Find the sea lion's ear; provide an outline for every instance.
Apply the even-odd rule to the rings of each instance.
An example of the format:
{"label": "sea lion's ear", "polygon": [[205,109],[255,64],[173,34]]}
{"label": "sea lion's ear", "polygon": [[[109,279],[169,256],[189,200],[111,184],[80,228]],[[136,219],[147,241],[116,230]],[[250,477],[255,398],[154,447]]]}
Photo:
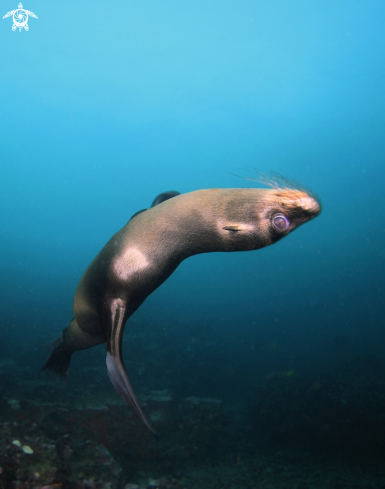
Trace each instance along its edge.
{"label": "sea lion's ear", "polygon": [[240,225],[229,225],[231,226],[226,226],[221,229],[234,232],[238,232],[244,230],[244,228]]}

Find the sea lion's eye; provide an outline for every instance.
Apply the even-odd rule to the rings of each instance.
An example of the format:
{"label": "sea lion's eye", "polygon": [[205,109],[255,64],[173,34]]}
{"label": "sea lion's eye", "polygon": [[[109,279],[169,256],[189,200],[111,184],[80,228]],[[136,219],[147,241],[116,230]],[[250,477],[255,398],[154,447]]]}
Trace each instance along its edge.
{"label": "sea lion's eye", "polygon": [[288,219],[282,214],[277,214],[279,215],[274,216],[273,220],[273,224],[276,229],[280,231],[284,231],[285,230],[289,227],[290,223]]}

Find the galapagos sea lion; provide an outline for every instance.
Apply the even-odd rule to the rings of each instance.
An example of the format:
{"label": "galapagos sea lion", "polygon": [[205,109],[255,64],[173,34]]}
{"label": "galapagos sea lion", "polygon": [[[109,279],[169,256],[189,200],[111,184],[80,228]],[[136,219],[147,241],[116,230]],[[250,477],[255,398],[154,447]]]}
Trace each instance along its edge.
{"label": "galapagos sea lion", "polygon": [[107,355],[106,362],[109,377],[117,392],[140,417],[147,427],[153,431],[141,408],[125,370],[122,357],[122,340],[125,323],[149,295],[167,279],[184,259],[197,254],[218,251],[240,251],[255,250],[273,244],[304,223],[317,216],[321,210],[320,202],[312,193],[283,179],[272,180],[268,189],[218,189],[200,190],[164,199],[158,197],[154,202],[162,202],[138,214],[112,237],[88,267],[81,278],[75,294],[73,307],[74,317],[57,342],[50,356],[41,369],[48,369],[63,377],[68,371],[73,351],[89,348],[106,342]]}
{"label": "galapagos sea lion", "polygon": [[[176,191],[168,191],[158,195],[154,200],[151,205],[151,208],[169,199],[178,195],[180,195],[180,193]],[[142,209],[133,214],[133,215],[130,220],[131,220],[138,215],[146,211],[148,209]]]}
{"label": "galapagos sea lion", "polygon": [[167,191],[158,195],[154,200],[151,205],[151,208],[156,206],[163,202],[164,202],[169,199],[177,196],[181,194],[180,193],[176,191]]}

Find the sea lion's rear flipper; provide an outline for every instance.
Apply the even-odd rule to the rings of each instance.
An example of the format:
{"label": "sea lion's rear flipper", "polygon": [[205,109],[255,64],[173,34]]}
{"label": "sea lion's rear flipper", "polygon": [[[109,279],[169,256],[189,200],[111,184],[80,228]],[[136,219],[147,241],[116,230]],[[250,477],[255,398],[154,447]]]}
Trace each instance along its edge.
{"label": "sea lion's rear flipper", "polygon": [[48,348],[52,351],[49,357],[46,361],[41,368],[41,371],[50,370],[58,376],[61,377],[68,378],[70,364],[72,353],[71,351],[66,350],[63,344],[63,332],[60,336],[49,344],[48,343]]}
{"label": "sea lion's rear flipper", "polygon": [[108,376],[116,391],[123,399],[138,415],[146,426],[154,433],[156,432],[151,426],[144,413],[140,405],[126,372],[122,358],[122,343],[124,328],[126,320],[126,304],[120,299],[115,299],[109,309],[109,316],[111,321],[110,325],[105,324],[106,343],[107,351],[106,363]]}
{"label": "sea lion's rear flipper", "polygon": [[92,347],[101,344],[105,342],[105,338],[103,334],[96,335],[92,335],[83,330],[78,324],[75,318],[73,318],[68,327],[63,330],[61,336],[48,345],[52,353],[41,368],[42,371],[46,370],[50,370],[60,377],[68,377],[69,368],[72,354],[75,351]]}

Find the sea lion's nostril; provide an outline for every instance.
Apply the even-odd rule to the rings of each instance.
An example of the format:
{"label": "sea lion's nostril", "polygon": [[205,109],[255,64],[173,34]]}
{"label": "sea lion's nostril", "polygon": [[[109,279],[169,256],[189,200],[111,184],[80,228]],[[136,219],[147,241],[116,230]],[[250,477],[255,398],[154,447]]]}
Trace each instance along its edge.
{"label": "sea lion's nostril", "polygon": [[276,229],[281,231],[285,230],[289,227],[290,223],[289,221],[284,215],[280,214],[278,215],[276,215],[273,219],[273,224]]}

